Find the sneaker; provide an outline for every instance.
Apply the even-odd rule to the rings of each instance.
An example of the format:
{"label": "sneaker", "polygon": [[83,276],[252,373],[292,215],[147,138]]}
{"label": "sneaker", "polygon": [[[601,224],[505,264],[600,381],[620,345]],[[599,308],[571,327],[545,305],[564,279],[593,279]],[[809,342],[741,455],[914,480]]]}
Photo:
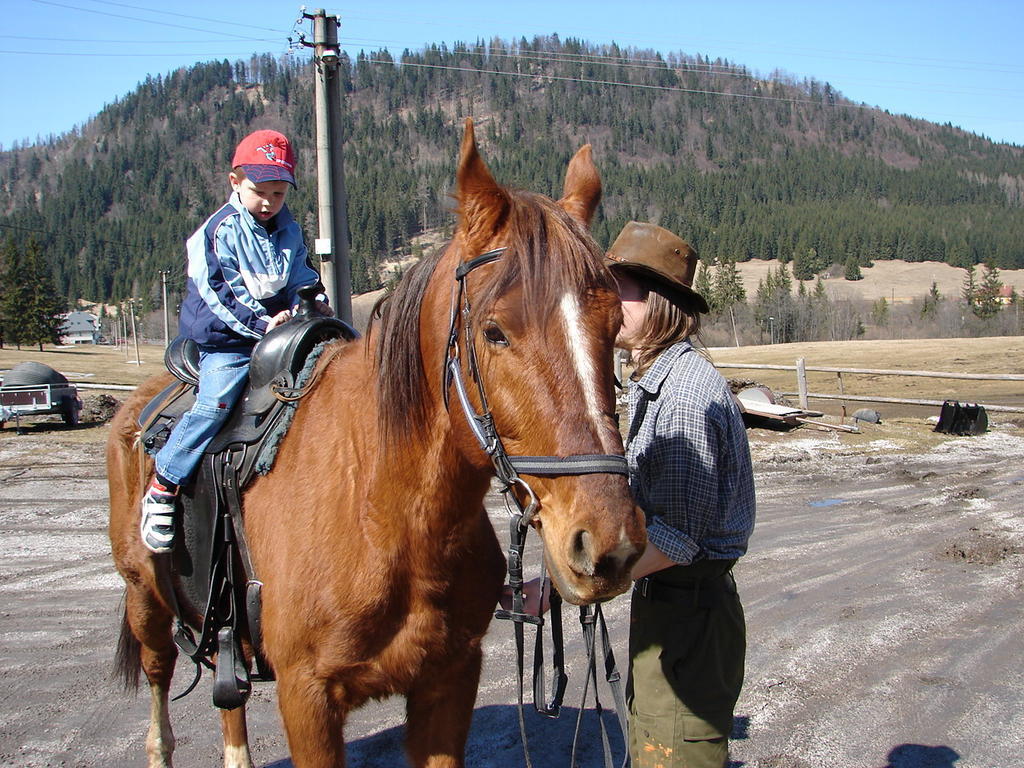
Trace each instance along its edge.
{"label": "sneaker", "polygon": [[166,553],[172,551],[175,532],[175,507],[177,496],[154,480],[150,485],[142,500],[141,536],[146,548],[155,553]]}

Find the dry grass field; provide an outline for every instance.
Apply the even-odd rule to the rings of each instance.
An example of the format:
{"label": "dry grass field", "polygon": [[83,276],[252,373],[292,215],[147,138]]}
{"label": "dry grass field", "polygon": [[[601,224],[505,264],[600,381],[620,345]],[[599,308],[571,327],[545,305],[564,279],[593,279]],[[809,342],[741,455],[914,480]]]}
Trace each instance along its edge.
{"label": "dry grass field", "polygon": [[[711,354],[715,363],[750,363],[792,365],[798,357],[805,357],[808,365],[886,369],[912,369],[974,373],[1024,373],[1024,337],[974,338],[901,340],[862,340],[835,342],[814,342],[753,346],[713,348]],[[139,345],[140,364],[136,364],[134,347],[129,346],[128,355],[121,349],[109,346],[80,345],[71,348],[45,345],[42,353],[36,348],[0,348],[0,375],[21,361],[32,360],[46,364],[64,373],[72,382],[105,383],[124,385],[138,384],[147,377],[163,370],[163,347],[159,345]],[[967,385],[957,384],[935,388],[954,396],[969,386],[963,394],[976,398],[975,392],[1018,393],[1024,390],[1020,385],[1006,386],[1001,383],[972,382]],[[769,384],[791,389],[796,385],[792,372],[761,372],[757,375]],[[821,374],[824,378],[834,380],[835,374]],[[883,380],[878,377],[866,377],[868,381]],[[846,385],[849,392],[853,381],[852,377]],[[815,375],[809,374],[810,381],[815,382]],[[924,385],[917,381],[913,388]]]}
{"label": "dry grass field", "polygon": [[[732,348],[714,348],[710,353],[715,363],[745,363],[795,366],[797,359],[803,357],[807,366],[995,374],[1024,374],[1024,337],[988,337],[978,338],[900,340],[871,340],[836,342],[811,342]],[[984,381],[878,375],[842,374],[842,384],[845,394],[928,400],[955,400],[1024,407],[1024,381]],[[767,385],[777,392],[796,392],[796,372],[786,371],[722,368],[726,378],[755,380]],[[839,393],[839,383],[836,373],[807,371],[809,392]],[[829,414],[840,414],[840,401],[812,400],[811,407]],[[922,412],[918,407],[888,405],[874,406],[877,410],[904,413]],[[847,413],[872,404],[848,401]]]}
{"label": "dry grass field", "polygon": [[[1024,337],[990,337],[982,338],[813,342],[755,346],[713,348],[709,353],[716,364],[766,364],[794,366],[801,356],[809,366],[971,373],[1024,374]],[[72,383],[136,385],[149,376],[163,370],[161,345],[140,345],[140,365],[136,363],[134,346],[127,353],[112,346],[74,346],[15,349],[0,348],[0,374],[26,359],[41,362],[63,373]],[[932,400],[956,399],[962,401],[1024,406],[1024,382],[980,381],[932,378],[844,374],[841,381],[846,394]],[[780,393],[797,391],[794,371],[722,368],[723,375],[730,379],[755,380]],[[839,393],[837,374],[808,371],[808,384],[810,392]],[[811,407],[829,414],[841,415],[841,402],[820,400],[811,403]],[[906,414],[924,413],[920,408],[888,405],[876,408]],[[848,401],[847,413],[871,404]]]}
{"label": "dry grass field", "polygon": [[[861,268],[863,279],[859,281],[847,281],[842,276],[823,279],[829,294],[839,297],[873,301],[882,298],[894,303],[907,303],[919,300],[928,293],[933,281],[943,297],[959,297],[967,270],[939,262],[912,263],[898,260],[877,260],[872,267]],[[756,294],[758,282],[764,279],[770,269],[774,271],[780,266],[778,260],[764,261],[755,259],[737,265],[739,269],[748,298],[753,298]],[[1001,270],[998,275],[1005,285],[1015,287],[1018,293],[1024,292],[1024,270]],[[983,270],[979,268],[975,273],[979,278]]]}
{"label": "dry grass field", "polygon": [[24,347],[20,350],[8,346],[0,349],[0,377],[9,369],[21,362],[31,360],[47,365],[62,373],[73,383],[137,385],[150,376],[163,370],[163,346],[139,345],[139,356],[141,364],[137,364],[134,347],[129,347],[127,357],[123,348],[101,345],[56,346],[45,345],[41,353],[37,347]]}

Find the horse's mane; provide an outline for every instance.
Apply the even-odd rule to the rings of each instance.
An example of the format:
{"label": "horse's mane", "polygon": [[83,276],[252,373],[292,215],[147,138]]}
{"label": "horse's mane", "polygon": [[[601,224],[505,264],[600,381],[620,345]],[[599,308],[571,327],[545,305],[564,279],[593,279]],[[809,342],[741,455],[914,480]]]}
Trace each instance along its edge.
{"label": "horse's mane", "polygon": [[[472,300],[474,322],[511,288],[517,284],[521,287],[527,321],[544,323],[562,295],[571,290],[579,294],[599,288],[614,290],[611,275],[602,263],[603,254],[584,226],[548,198],[534,193],[506,190],[510,203],[506,219],[505,241],[497,244],[506,248],[502,258],[486,269],[491,278],[486,285],[476,287]],[[442,248],[419,262],[408,272],[396,288],[375,306],[373,316],[379,323],[376,357],[381,399],[380,426],[385,445],[395,445],[400,437],[417,433],[416,426],[422,424],[427,416],[426,376],[441,377],[444,360],[422,360],[420,346],[420,309],[429,282],[447,248]],[[460,254],[460,262],[480,254]],[[448,333],[446,327],[437,329],[439,337]],[[448,248],[457,247],[454,240]]]}

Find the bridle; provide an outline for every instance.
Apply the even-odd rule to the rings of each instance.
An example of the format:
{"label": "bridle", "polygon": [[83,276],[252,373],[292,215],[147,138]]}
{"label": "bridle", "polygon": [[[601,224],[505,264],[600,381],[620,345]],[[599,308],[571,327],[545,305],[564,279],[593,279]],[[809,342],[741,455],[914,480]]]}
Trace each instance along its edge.
{"label": "bridle", "polygon": [[[484,452],[491,458],[510,517],[508,561],[509,586],[512,592],[512,609],[495,611],[495,618],[513,621],[515,633],[519,680],[519,720],[527,766],[531,766],[523,712],[523,668],[524,622],[538,626],[534,655],[534,706],[539,713],[552,717],[559,714],[567,680],[564,668],[561,615],[561,598],[553,588],[550,597],[551,611],[553,676],[551,698],[544,704],[543,637],[544,617],[526,613],[523,589],[523,553],[530,524],[541,511],[536,494],[521,474],[545,477],[608,473],[628,476],[628,466],[624,455],[606,454],[583,454],[564,456],[509,456],[495,426],[477,358],[472,324],[471,303],[465,278],[476,269],[499,260],[507,249],[500,246],[457,265],[450,306],[450,322],[442,385],[445,407],[449,407],[449,392],[452,385],[469,427]],[[620,722],[625,739],[624,703],[621,698],[618,675],[607,639],[599,606],[581,606],[581,618],[589,651],[588,668],[594,677],[596,698],[595,628],[602,628],[607,676],[617,700]],[[469,397],[461,366],[459,323],[460,315],[468,367],[479,397],[481,412],[476,411]],[[545,561],[542,554],[540,577],[542,589],[546,579]],[[525,507],[513,491],[517,486],[528,500]]]}
{"label": "bridle", "polygon": [[[451,303],[449,335],[444,370],[443,389],[446,409],[449,404],[449,391],[453,383],[459,401],[470,428],[483,450],[492,458],[499,481],[508,489],[518,485],[529,498],[520,524],[524,527],[530,523],[539,511],[536,495],[520,474],[539,476],[554,476],[609,473],[628,475],[627,461],[623,455],[605,454],[581,454],[562,457],[552,456],[509,456],[496,430],[478,363],[473,335],[470,300],[465,278],[474,270],[500,259],[507,248],[502,247],[484,253],[460,264],[456,269]],[[459,333],[459,315],[461,311],[470,374],[475,382],[483,413],[477,413],[469,399],[467,389],[461,373]]]}

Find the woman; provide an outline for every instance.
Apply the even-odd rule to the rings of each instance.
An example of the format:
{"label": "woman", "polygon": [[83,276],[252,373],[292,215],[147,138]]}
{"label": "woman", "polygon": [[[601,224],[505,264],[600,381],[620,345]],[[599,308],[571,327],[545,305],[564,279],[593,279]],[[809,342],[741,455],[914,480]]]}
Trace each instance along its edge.
{"label": "woman", "polygon": [[732,574],[733,564],[745,553],[754,522],[755,498],[749,448],[741,415],[725,380],[689,340],[699,332],[700,314],[708,312],[707,302],[691,288],[697,261],[696,251],[676,235],[654,224],[629,222],[608,251],[608,264],[618,284],[624,315],[616,346],[631,351],[635,369],[629,385],[627,453],[631,488],[647,522],[648,546],[633,570],[635,582],[631,606],[629,699],[631,756],[633,767],[721,768],[727,764],[733,710],[742,685],[746,642],[743,612]]}

